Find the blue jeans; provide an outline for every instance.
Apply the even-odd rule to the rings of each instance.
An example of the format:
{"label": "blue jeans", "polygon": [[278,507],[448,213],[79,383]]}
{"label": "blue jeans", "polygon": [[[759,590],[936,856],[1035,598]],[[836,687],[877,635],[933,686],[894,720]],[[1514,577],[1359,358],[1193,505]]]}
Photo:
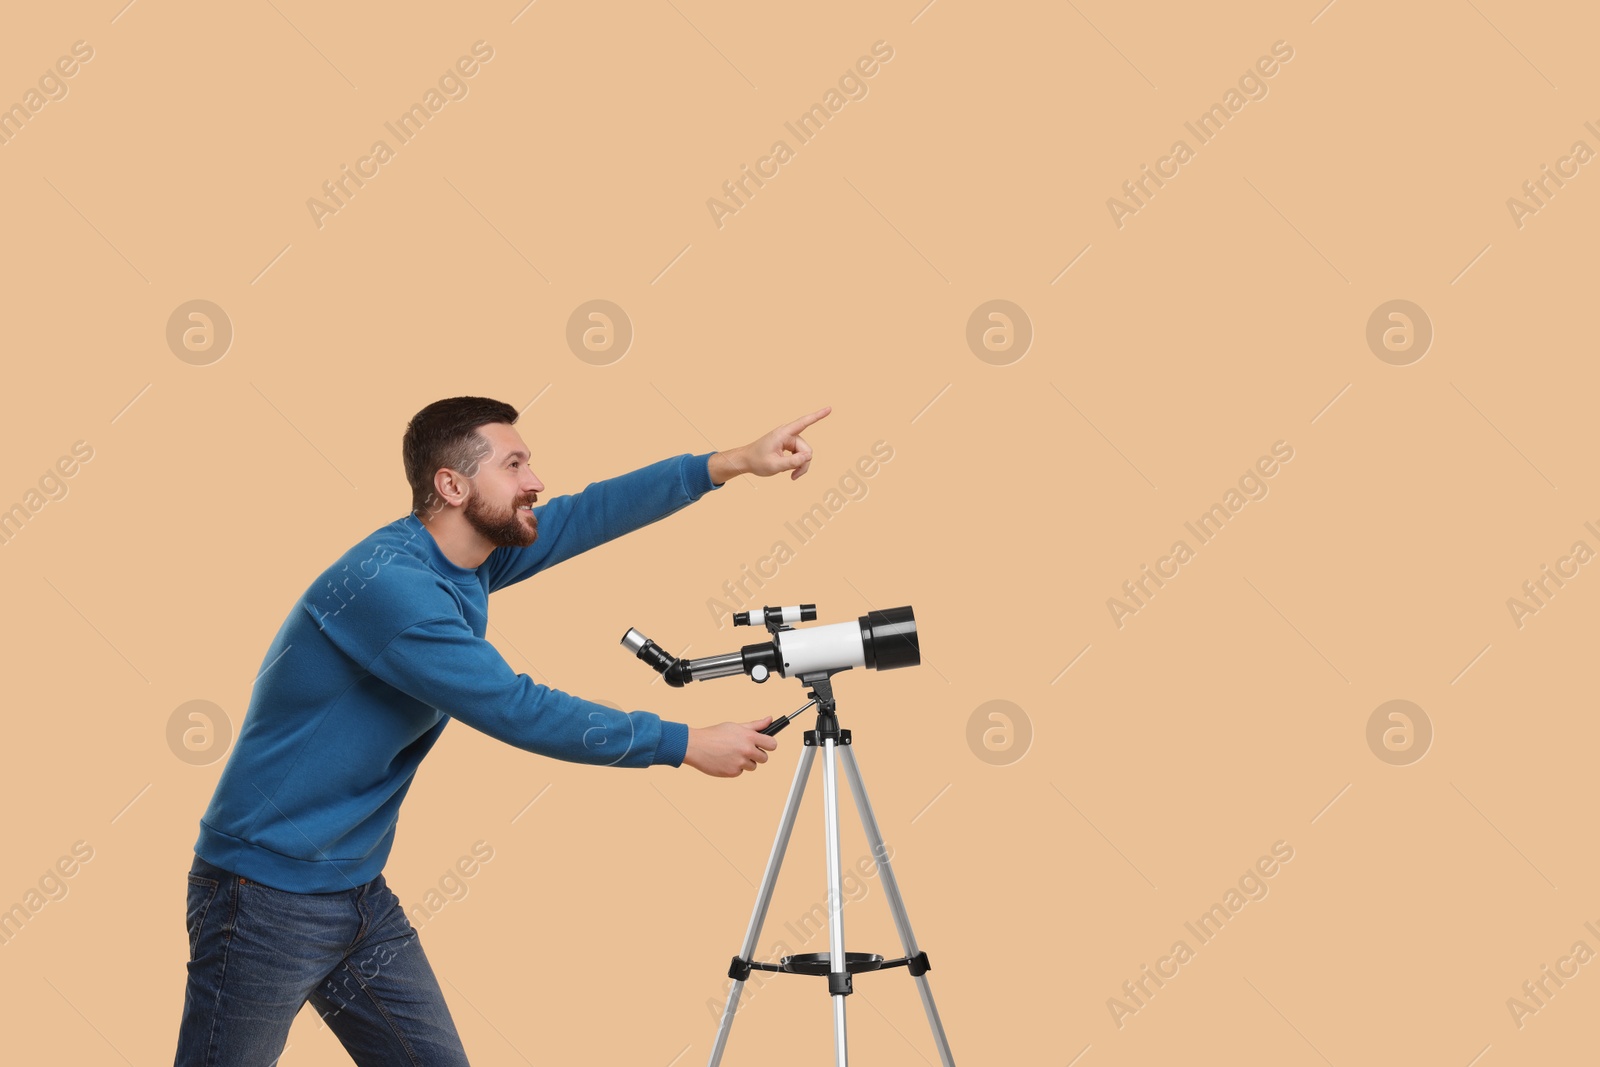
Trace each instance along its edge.
{"label": "blue jeans", "polygon": [[443,995],[416,933],[382,875],[363,885],[345,891],[303,894],[271,888],[215,866],[196,855],[188,875],[186,921],[191,955],[175,1065],[185,1067],[273,1067],[283,1051],[292,1022],[304,1004],[310,1002],[360,1067],[454,1067],[469,1064]]}

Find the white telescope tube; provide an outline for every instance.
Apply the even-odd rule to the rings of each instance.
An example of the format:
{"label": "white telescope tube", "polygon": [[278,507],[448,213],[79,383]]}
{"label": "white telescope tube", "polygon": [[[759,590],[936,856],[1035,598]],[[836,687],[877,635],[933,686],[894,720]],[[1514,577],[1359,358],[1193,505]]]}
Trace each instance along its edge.
{"label": "white telescope tube", "polygon": [[851,622],[779,631],[775,640],[779,650],[780,672],[785,678],[817,671],[837,670],[864,666],[865,660],[860,624]]}

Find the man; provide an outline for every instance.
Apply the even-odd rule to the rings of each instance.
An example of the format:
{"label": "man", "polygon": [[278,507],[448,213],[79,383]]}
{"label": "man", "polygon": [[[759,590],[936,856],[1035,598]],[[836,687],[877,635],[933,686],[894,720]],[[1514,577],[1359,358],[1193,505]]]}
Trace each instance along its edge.
{"label": "man", "polygon": [[624,713],[536,683],[514,671],[485,638],[488,594],[675,512],[739,474],[803,476],[813,455],[800,432],[831,412],[825,407],[732,451],[673,457],[535,506],[545,487],[531,469],[511,405],[482,397],[458,397],[431,404],[410,420],[402,448],[414,511],[366,536],[310,584],[267,650],[238,739],[201,822],[187,889],[188,975],[176,1064],[214,1067],[276,1064],[297,1011],[309,1000],[359,1065],[467,1064],[456,1029],[417,934],[381,873],[392,846],[399,809],[418,766],[452,717],[516,747],[554,758],[603,766],[688,765],[710,776],[734,778],[766,761],[777,740],[759,732],[772,718],[695,728],[643,711]]}

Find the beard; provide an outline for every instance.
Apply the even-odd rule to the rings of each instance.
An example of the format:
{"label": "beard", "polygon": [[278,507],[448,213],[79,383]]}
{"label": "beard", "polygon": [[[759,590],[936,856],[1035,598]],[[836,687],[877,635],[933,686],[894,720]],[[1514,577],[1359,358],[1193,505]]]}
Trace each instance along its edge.
{"label": "beard", "polygon": [[518,548],[532,545],[537,537],[537,519],[530,513],[524,513],[515,505],[499,510],[492,509],[481,496],[474,494],[465,505],[464,517],[479,534],[496,546]]}

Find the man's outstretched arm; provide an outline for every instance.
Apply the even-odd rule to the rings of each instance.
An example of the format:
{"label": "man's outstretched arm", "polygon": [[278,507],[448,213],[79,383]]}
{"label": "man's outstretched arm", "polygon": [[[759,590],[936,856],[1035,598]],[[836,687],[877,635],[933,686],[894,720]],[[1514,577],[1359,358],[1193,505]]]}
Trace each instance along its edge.
{"label": "man's outstretched arm", "polygon": [[516,583],[573,556],[668,516],[743,473],[764,477],[788,471],[795,480],[807,472],[813,453],[800,432],[832,412],[829,406],[774,429],[748,445],[722,452],[674,457],[614,478],[593,483],[578,493],[556,497],[534,510],[539,524],[539,538],[526,548],[497,548],[485,562],[491,592]]}
{"label": "man's outstretched arm", "polygon": [[709,454],[684,455],[663,460],[623,475],[592,483],[579,492],[556,497],[533,509],[538,523],[538,538],[529,546],[496,548],[483,563],[489,578],[489,592],[512,585],[578,554],[657,521],[685,507],[717,488],[709,473]]}

